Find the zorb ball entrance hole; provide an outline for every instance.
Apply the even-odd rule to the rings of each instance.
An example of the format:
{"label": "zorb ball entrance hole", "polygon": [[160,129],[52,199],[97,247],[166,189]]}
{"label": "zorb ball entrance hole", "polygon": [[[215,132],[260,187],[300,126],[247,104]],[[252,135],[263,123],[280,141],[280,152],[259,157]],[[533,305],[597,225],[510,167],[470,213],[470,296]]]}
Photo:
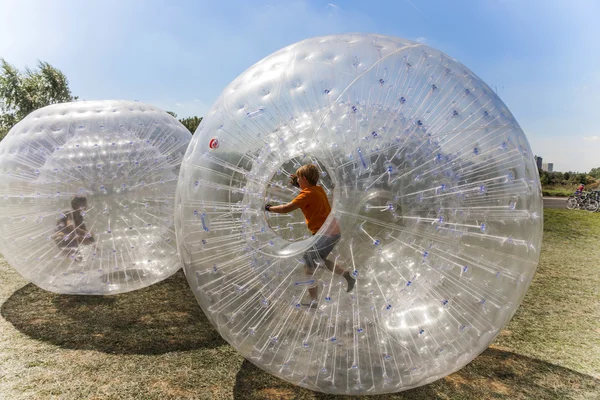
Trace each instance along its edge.
{"label": "zorb ball entrance hole", "polygon": [[[303,164],[310,163],[318,167],[319,173],[319,185],[324,189],[330,203],[332,204],[334,188],[335,186],[327,169],[324,163],[313,157],[300,157],[300,156],[282,164],[272,176],[266,186],[266,203],[274,205],[286,204],[290,202],[299,194],[301,189],[290,184],[291,177]],[[269,213],[265,215],[269,228],[282,238],[289,241],[295,241],[307,239],[312,235],[307,228],[304,216],[299,209],[295,212],[281,214]]]}
{"label": "zorb ball entrance hole", "polygon": [[[251,67],[227,87],[196,132],[182,164],[176,199],[176,227],[187,278],[198,302],[226,340],[256,365],[290,382],[322,392],[351,394],[396,392],[431,382],[461,368],[484,350],[512,316],[524,296],[538,262],[542,228],[540,184],[526,137],[504,104],[488,86],[459,62],[423,44],[378,35],[341,35],[306,40],[284,48]],[[286,176],[308,162],[319,165],[326,174],[322,181],[333,210],[320,231],[309,236],[299,209],[290,216],[265,214],[264,203],[278,204],[288,202],[297,194]],[[340,226],[341,238],[327,259],[357,276],[356,287],[348,294],[346,280],[323,267],[308,279],[302,255],[323,237],[335,222]],[[317,307],[305,306],[308,290],[317,287]]]}
{"label": "zorb ball entrance hole", "polygon": [[173,215],[175,190],[181,160],[191,137],[187,129],[165,112],[144,104],[122,101],[95,101],[58,104],[35,111],[14,127],[0,145],[0,238],[0,249],[11,265],[25,277],[40,287],[54,292],[73,294],[110,294],[126,292],[147,286],[171,275],[180,268],[175,240]]}

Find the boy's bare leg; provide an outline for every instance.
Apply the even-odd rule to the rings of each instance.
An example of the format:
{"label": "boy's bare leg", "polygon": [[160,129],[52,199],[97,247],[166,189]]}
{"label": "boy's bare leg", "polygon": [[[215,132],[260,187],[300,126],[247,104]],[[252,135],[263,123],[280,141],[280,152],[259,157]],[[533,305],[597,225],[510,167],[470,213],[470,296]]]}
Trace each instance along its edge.
{"label": "boy's bare leg", "polygon": [[[316,304],[318,296],[318,287],[316,284],[314,287],[310,287],[308,290],[311,300],[312,301]],[[305,267],[305,274],[310,277],[314,277],[315,270],[311,270],[311,269]]]}
{"label": "boy's bare leg", "polygon": [[310,297],[312,301],[317,301],[318,289],[318,287],[316,286],[314,287],[308,289],[308,290]]}
{"label": "boy's bare leg", "polygon": [[341,267],[339,262],[334,262],[328,259],[327,258],[324,262],[328,270],[333,271],[338,275],[342,275],[346,272],[345,268]]}
{"label": "boy's bare leg", "polygon": [[326,266],[328,270],[332,271],[337,274],[343,276],[347,280],[348,286],[347,293],[353,290],[356,280],[352,277],[348,271],[340,266],[338,262],[335,263],[328,259],[324,260]]}

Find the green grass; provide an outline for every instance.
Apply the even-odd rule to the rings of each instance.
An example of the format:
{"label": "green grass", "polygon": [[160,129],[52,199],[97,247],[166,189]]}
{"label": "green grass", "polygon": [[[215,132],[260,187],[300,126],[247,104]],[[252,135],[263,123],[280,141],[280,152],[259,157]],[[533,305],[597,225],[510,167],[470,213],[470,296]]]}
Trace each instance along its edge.
{"label": "green grass", "polygon": [[583,211],[574,211],[563,209],[545,209],[543,246],[538,270],[521,307],[506,329],[511,333],[500,337],[497,341],[498,345],[517,350],[521,354],[552,361],[551,362],[600,378],[600,215]]}
{"label": "green grass", "polygon": [[543,189],[542,192],[543,196],[556,197],[567,197],[572,196],[575,191],[576,190],[560,189]]}
{"label": "green grass", "polygon": [[[239,356],[215,331],[199,309],[181,272],[161,283],[132,293],[110,297],[91,297],[55,295],[28,284],[2,261],[0,267],[0,399],[182,399],[330,399],[335,397],[300,389],[267,374]],[[429,385],[394,395],[367,397],[378,399],[600,399],[600,215],[576,211],[547,209],[545,213],[545,233],[540,266],[522,305],[510,323],[489,349],[460,371]]]}

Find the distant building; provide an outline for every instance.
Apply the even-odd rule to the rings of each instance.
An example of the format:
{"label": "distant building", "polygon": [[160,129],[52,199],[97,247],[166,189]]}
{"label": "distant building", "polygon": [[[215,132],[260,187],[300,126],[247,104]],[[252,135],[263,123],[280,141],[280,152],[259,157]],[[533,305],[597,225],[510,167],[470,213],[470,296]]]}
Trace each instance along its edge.
{"label": "distant building", "polygon": [[549,172],[553,172],[553,163],[543,163],[542,166],[542,170]]}
{"label": "distant building", "polygon": [[542,157],[534,156],[534,157],[538,170],[543,170],[542,163]]}

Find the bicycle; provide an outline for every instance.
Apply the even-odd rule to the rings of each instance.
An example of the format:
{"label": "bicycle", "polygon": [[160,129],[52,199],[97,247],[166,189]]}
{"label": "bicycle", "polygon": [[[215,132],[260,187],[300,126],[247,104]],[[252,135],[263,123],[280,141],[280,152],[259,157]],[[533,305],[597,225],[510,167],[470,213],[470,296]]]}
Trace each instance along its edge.
{"label": "bicycle", "polygon": [[598,209],[594,211],[596,211],[596,212],[600,211],[600,190],[594,190],[590,192],[590,198],[595,201],[598,202]]}
{"label": "bicycle", "polygon": [[586,210],[590,212],[595,212],[599,210],[600,206],[600,193],[584,192],[585,193],[577,194],[570,196],[567,200],[567,209],[581,209]]}

